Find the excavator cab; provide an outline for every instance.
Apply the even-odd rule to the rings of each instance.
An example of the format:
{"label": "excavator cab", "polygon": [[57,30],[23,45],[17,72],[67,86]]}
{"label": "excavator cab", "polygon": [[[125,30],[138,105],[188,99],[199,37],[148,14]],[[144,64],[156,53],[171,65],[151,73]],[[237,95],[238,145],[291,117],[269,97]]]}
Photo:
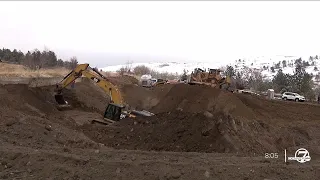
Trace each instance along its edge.
{"label": "excavator cab", "polygon": [[122,109],[124,108],[123,106],[112,103],[109,103],[106,109],[104,114],[104,118],[115,121],[119,121],[120,120],[121,112],[122,114]]}
{"label": "excavator cab", "polygon": [[94,124],[98,123],[96,124],[108,125],[112,124],[116,121],[119,121],[123,112],[122,111],[124,107],[120,105],[112,103],[109,103],[106,109],[104,114],[103,119],[95,119],[91,120],[91,123]]}

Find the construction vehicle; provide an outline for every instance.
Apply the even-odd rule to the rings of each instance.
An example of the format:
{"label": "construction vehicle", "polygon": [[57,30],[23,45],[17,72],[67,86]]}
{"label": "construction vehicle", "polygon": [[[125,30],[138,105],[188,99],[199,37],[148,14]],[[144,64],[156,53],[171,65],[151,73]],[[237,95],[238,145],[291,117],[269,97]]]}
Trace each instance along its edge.
{"label": "construction vehicle", "polygon": [[153,79],[151,75],[147,74],[143,75],[140,77],[140,85],[143,87],[152,87],[152,83],[153,84],[155,80],[154,77]]}
{"label": "construction vehicle", "polygon": [[167,81],[163,79],[158,79],[154,78],[153,79],[151,75],[142,75],[140,78],[140,83],[142,87],[149,87],[147,88],[154,87],[160,85],[166,84]]}
{"label": "construction vehicle", "polygon": [[158,79],[160,78],[156,79],[156,83],[155,81],[154,86],[162,85],[167,84],[168,81],[164,79]]}
{"label": "construction vehicle", "polygon": [[143,111],[131,110],[125,110],[128,108],[125,104],[122,96],[120,90],[96,69],[91,68],[88,64],[80,64],[67,75],[58,83],[56,84],[55,93],[55,99],[58,104],[58,108],[62,109],[70,107],[67,101],[65,101],[62,90],[72,83],[77,79],[83,76],[93,81],[97,85],[101,88],[107,93],[109,94],[110,98],[110,102],[107,107],[103,116],[103,120],[97,119],[92,120],[91,123],[98,123],[107,125],[114,122],[127,117],[132,118],[139,116],[151,116],[155,114],[144,110]]}
{"label": "construction vehicle", "polygon": [[196,84],[201,85],[205,85],[210,86],[216,88],[224,89],[229,91],[233,91],[231,88],[231,77],[228,76],[224,77],[221,76],[221,70],[219,69],[208,69],[208,71],[204,70],[200,68],[195,68],[195,69],[191,74],[187,81],[189,83],[187,84],[194,85]]}

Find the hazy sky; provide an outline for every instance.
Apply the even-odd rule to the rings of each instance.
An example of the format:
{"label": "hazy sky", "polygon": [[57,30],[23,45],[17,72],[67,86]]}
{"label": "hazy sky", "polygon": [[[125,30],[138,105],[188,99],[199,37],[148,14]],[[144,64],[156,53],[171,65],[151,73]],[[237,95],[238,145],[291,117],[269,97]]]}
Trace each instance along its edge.
{"label": "hazy sky", "polygon": [[58,1],[56,2],[0,2],[0,47],[15,48],[23,50],[23,51],[36,48],[41,49],[45,46],[57,52],[57,54],[64,58],[74,55],[78,57],[79,61],[93,63],[100,66],[123,63],[129,60],[136,62],[158,60],[167,61],[207,61],[232,60],[246,56],[277,55],[298,55],[319,54],[320,30],[319,17],[320,2],[305,2],[301,1],[283,2],[228,2],[200,2],[192,1],[180,2],[157,1],[145,2],[123,2],[93,1],[65,2]]}

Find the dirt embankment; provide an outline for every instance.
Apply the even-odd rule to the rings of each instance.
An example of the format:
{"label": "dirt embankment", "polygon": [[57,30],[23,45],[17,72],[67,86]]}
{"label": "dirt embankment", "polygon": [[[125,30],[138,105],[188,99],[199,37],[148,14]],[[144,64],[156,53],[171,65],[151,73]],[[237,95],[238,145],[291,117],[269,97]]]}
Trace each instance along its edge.
{"label": "dirt embankment", "polygon": [[[173,86],[174,85],[161,86],[155,87],[151,89],[141,87],[135,84],[137,80],[135,78],[128,76],[123,77],[110,77],[112,82],[118,87],[125,102],[131,109],[142,110],[149,110],[158,104],[160,100],[164,97]],[[91,81],[87,79],[84,79],[80,82],[75,84],[74,88],[69,87],[63,91],[65,99],[74,107],[78,108],[82,108],[82,110],[91,111],[95,111],[100,113],[104,113],[106,107],[110,101],[110,98],[107,92],[105,92]]]}
{"label": "dirt embankment", "polygon": [[[317,121],[320,116],[319,106],[313,106],[301,104],[293,104],[275,101],[270,101],[246,95],[239,95],[220,91],[215,89],[204,87],[180,84],[173,86],[151,110],[157,114],[156,116],[149,118],[128,119],[118,123],[115,128],[96,127],[87,124],[83,128],[84,133],[94,140],[116,148],[125,149],[159,150],[174,151],[218,152],[257,153],[279,151],[296,147],[302,145],[311,149],[318,153],[320,152],[316,144],[319,143],[320,134],[315,130],[320,127]],[[297,116],[290,118],[292,114]],[[302,123],[306,124],[301,127]]]}
{"label": "dirt embankment", "polygon": [[124,98],[127,104],[133,109],[142,110],[144,110],[142,109],[154,111],[153,110],[152,108],[156,106],[166,95],[170,90],[173,86],[173,85],[160,86],[152,88],[145,88],[135,85],[125,85],[121,87],[121,88]]}
{"label": "dirt embankment", "polygon": [[179,110],[188,113],[188,112],[195,113],[202,113],[207,111],[213,113],[219,112],[223,112],[226,114],[231,114],[236,117],[242,117],[240,118],[250,119],[254,118],[254,114],[252,110],[248,107],[244,105],[240,99],[236,97],[233,93],[221,91],[220,90],[204,86],[192,86],[184,84],[177,84],[170,90],[152,110],[153,112],[158,113],[165,112],[169,112],[173,110]]}
{"label": "dirt embankment", "polygon": [[7,143],[21,146],[25,146],[37,148],[47,148],[53,145],[57,146],[76,147],[85,147],[94,146],[95,143],[75,130],[76,125],[75,122],[63,113],[58,111],[55,106],[55,102],[53,94],[53,88],[51,87],[31,88],[26,85],[0,85],[0,100],[1,104],[0,109],[0,134],[2,143]]}
{"label": "dirt embankment", "polygon": [[[0,85],[0,144],[0,164],[0,179],[13,179],[13,177],[38,178],[43,179],[54,176],[59,179],[67,177],[75,179],[86,178],[102,179],[106,177],[129,179],[146,177],[146,179],[207,179],[211,177],[216,177],[222,179],[254,179],[258,176],[262,178],[270,178],[289,177],[289,179],[303,179],[307,177],[319,177],[317,166],[303,169],[285,165],[271,161],[252,160],[251,152],[263,156],[265,152],[282,152],[285,148],[292,152],[301,147],[307,148],[313,158],[312,163],[317,161],[315,157],[320,151],[319,147],[320,141],[319,124],[320,110],[319,106],[265,100],[256,97],[228,93],[204,87],[183,85],[176,85],[160,86],[153,89],[147,89],[128,84],[121,85],[122,92],[132,107],[143,108],[156,112],[156,116],[122,120],[109,127],[86,124],[93,116],[101,117],[100,111],[103,111],[108,101],[104,92],[93,84],[76,83],[75,89],[69,89],[65,91],[66,99],[76,108],[71,111],[58,111],[55,107],[55,103],[53,95],[53,86],[45,87],[31,88],[26,85]],[[205,154],[181,153],[190,151],[197,152],[237,152],[251,157],[244,160],[231,156],[225,157],[212,154]],[[118,149],[131,149],[182,152],[177,154],[119,150],[110,150],[109,146]],[[290,167],[292,171],[300,170],[298,175],[287,171]],[[97,171],[90,169],[102,169],[108,166],[107,170]],[[99,142],[108,146],[103,148]],[[53,166],[46,166],[49,162]],[[235,171],[242,173],[235,175]],[[191,155],[193,159],[189,161]],[[210,160],[206,158],[212,156]],[[260,163],[259,167],[255,166]]]}
{"label": "dirt embankment", "polygon": [[116,85],[122,87],[120,86],[127,85],[137,85],[138,83],[138,79],[135,78],[135,77],[127,75],[122,75],[124,76],[116,77],[118,76],[114,77],[107,77],[109,81]]}
{"label": "dirt embankment", "polygon": [[[31,87],[21,84],[9,85],[0,85],[0,100],[1,104],[0,111],[0,117],[1,119],[0,126],[1,141],[12,144],[17,144],[29,146],[34,146],[39,149],[48,145],[55,145],[72,146],[78,143],[80,147],[94,146],[97,144],[76,130],[79,124],[87,123],[94,118],[102,118],[102,115],[110,99],[106,93],[90,81],[84,81],[76,84],[74,89],[69,87],[64,90],[65,99],[73,106],[73,111],[58,111],[56,108],[56,103],[54,99],[54,86],[35,87]],[[122,84],[121,88],[125,91],[124,96],[131,97],[128,101],[133,103],[135,107],[139,107],[147,109],[153,105],[147,102],[152,98],[143,101],[139,101],[147,95],[154,98],[158,96],[145,88],[140,89],[140,97],[138,91],[139,87],[132,85],[128,85]],[[130,96],[130,94],[137,92],[137,96]],[[155,91],[163,92],[161,88]]]}
{"label": "dirt embankment", "polygon": [[[91,82],[76,83],[75,89],[68,88],[65,92],[66,99],[77,111],[58,112],[55,108],[55,102],[53,96],[53,87],[30,88],[25,85],[9,85],[1,86],[1,102],[6,102],[1,107],[2,128],[1,132],[5,141],[12,143],[20,143],[19,137],[28,139],[22,142],[32,144],[35,140],[40,148],[42,142],[63,144],[78,136],[81,131],[92,140],[113,147],[123,149],[210,152],[236,152],[243,153],[250,152],[255,153],[267,151],[274,151],[297,147],[302,145],[317,153],[320,152],[318,145],[320,137],[318,119],[320,115],[319,106],[315,106],[296,103],[290,103],[278,101],[270,101],[256,97],[219,91],[211,88],[198,86],[190,86],[184,84],[161,86],[152,89],[148,89],[129,84],[122,84],[121,89],[126,100],[134,109],[146,109],[156,113],[157,116],[123,120],[112,127],[103,127],[87,124],[93,117],[101,118],[109,99],[106,94]],[[72,141],[88,143],[92,141],[82,136],[78,139]],[[85,117],[80,111],[88,111]],[[49,130],[56,127],[55,131]],[[81,128],[77,126],[84,124]]]}
{"label": "dirt embankment", "polygon": [[72,105],[73,108],[78,108],[82,110],[90,112],[91,111],[97,112],[101,114],[104,113],[105,109],[107,105],[110,101],[110,98],[107,93],[87,79],[84,79],[80,82],[75,84],[74,88],[69,87],[63,90],[63,94],[67,102]]}

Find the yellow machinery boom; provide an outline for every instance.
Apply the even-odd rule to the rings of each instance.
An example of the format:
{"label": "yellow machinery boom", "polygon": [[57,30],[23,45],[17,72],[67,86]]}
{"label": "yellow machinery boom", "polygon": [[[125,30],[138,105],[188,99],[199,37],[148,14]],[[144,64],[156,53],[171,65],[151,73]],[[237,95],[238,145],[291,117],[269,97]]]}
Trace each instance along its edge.
{"label": "yellow machinery boom", "polygon": [[[64,77],[62,81],[57,84],[55,90],[56,94],[55,97],[56,101],[61,107],[68,106],[66,101],[64,99],[62,92],[62,90],[72,83],[78,78],[80,78],[83,76],[93,81],[101,88],[107,93],[109,94],[111,101],[108,105],[105,111],[104,116],[104,120],[111,121],[117,121],[124,117],[135,117],[136,115],[149,116],[153,115],[152,113],[145,111],[139,111],[133,110],[129,112],[123,110],[125,107],[123,98],[119,89],[113,84],[97,70],[90,67],[89,64],[79,64],[77,67]],[[109,124],[98,120],[93,121],[98,122],[104,124]]]}
{"label": "yellow machinery boom", "polygon": [[[88,64],[80,64],[66,76],[64,78],[61,82],[56,85],[56,90],[55,90],[57,93],[56,97],[59,99],[59,96],[62,92],[62,90],[73,82],[78,78],[82,77],[82,75],[83,75],[89,79],[93,80],[94,82],[106,92],[110,94],[111,102],[119,105],[123,105],[123,99],[120,92],[118,88],[105,78],[101,73],[96,70],[91,68]],[[59,100],[56,101],[60,104],[64,104],[62,100],[61,103],[58,102]]]}

